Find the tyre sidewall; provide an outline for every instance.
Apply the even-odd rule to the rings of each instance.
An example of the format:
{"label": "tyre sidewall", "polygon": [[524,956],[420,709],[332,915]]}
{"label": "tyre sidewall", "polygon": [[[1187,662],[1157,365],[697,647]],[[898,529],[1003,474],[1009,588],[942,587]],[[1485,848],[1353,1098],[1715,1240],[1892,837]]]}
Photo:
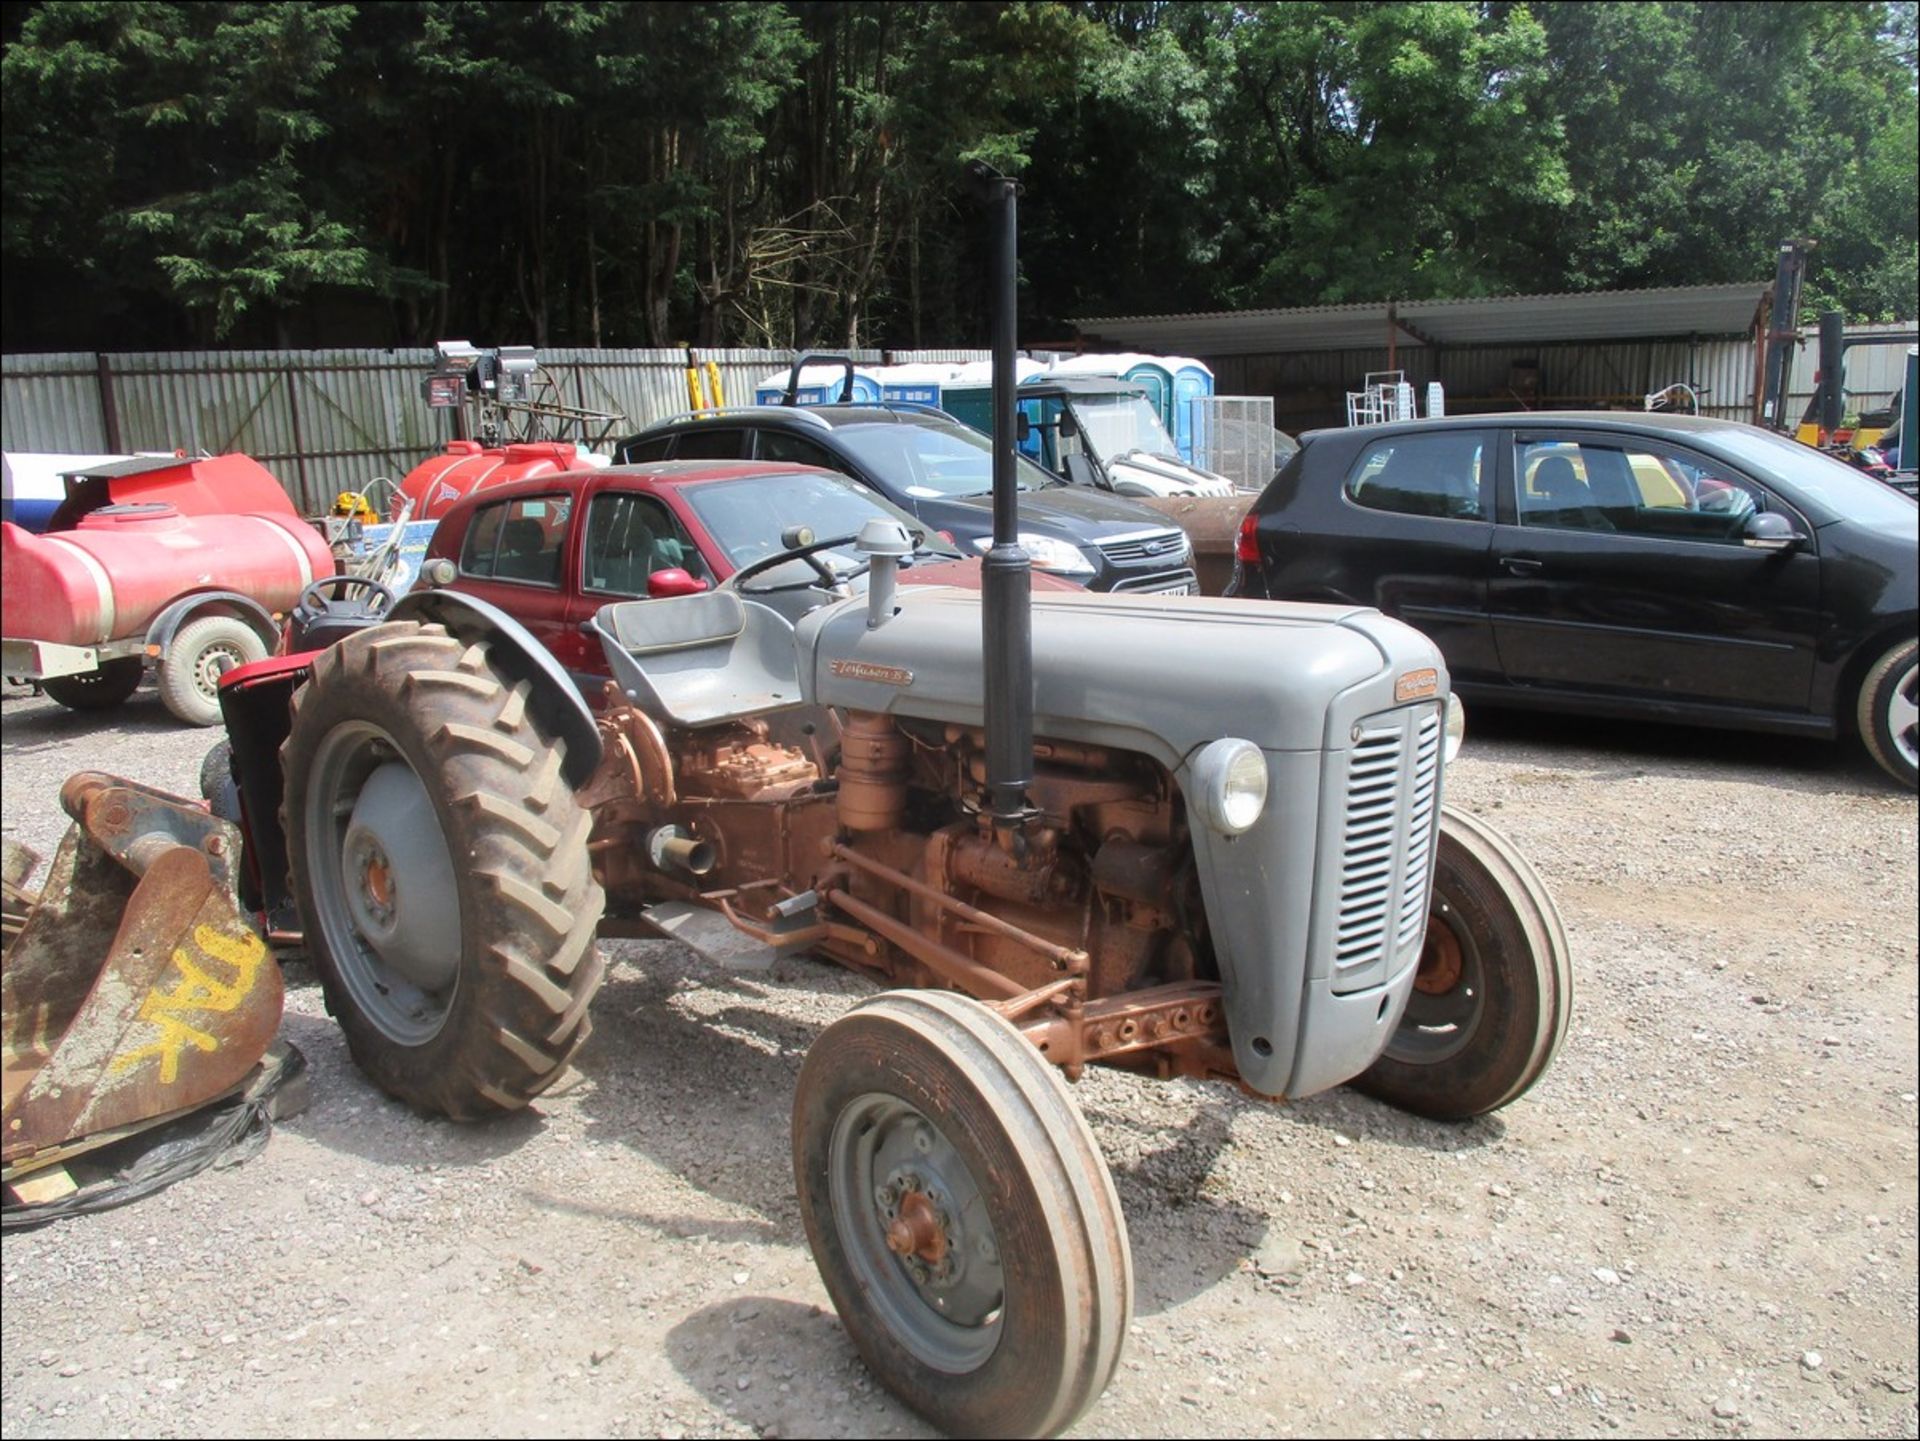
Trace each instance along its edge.
{"label": "tyre sidewall", "polygon": [[[903,1035],[913,1033],[886,1018],[855,1013],[834,1024],[833,1044],[810,1053],[797,1091],[794,1134],[801,1207],[814,1257],[846,1331],[869,1364],[901,1400],[951,1434],[961,1436],[1031,1434],[1046,1418],[1028,1412],[1059,1393],[1064,1380],[1053,1349],[1070,1320],[1047,1302],[1067,1292],[1046,1200],[1034,1190],[1020,1156],[1004,1135],[1000,1110],[978,1092],[966,1072],[932,1046],[919,1047],[919,1069],[901,1064]],[[831,1139],[838,1116],[860,1096],[877,1092],[903,1099],[934,1123],[961,1157],[990,1207],[1006,1285],[1000,1339],[991,1356],[972,1372],[957,1376],[932,1369],[898,1342],[868,1309],[834,1218],[828,1175]]]}

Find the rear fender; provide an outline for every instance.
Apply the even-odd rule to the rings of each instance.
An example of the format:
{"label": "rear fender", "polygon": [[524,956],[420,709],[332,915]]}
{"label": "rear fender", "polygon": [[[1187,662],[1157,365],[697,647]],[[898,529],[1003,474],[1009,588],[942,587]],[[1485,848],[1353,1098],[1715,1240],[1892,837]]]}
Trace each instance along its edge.
{"label": "rear fender", "polygon": [[177,630],[191,618],[204,614],[219,614],[241,620],[256,632],[269,652],[277,647],[280,636],[279,627],[272,614],[256,600],[239,592],[217,590],[190,593],[179,597],[167,605],[149,624],[146,635],[146,647],[150,656],[163,658]]}
{"label": "rear fender", "polygon": [[493,664],[512,682],[529,682],[528,707],[547,734],[559,736],[567,745],[560,772],[572,789],[579,790],[599,767],[603,749],[599,728],[582,694],[555,657],[509,614],[489,603],[453,590],[410,591],[395,607],[391,619],[442,625],[463,644],[487,643]]}

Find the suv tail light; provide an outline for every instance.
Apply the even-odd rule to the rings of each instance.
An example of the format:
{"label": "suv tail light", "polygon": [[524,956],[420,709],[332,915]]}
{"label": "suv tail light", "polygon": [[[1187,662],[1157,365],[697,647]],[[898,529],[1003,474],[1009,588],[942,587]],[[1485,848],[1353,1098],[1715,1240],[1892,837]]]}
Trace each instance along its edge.
{"label": "suv tail light", "polygon": [[1257,535],[1258,516],[1250,509],[1239,524],[1235,549],[1235,559],[1239,564],[1258,565],[1260,558]]}

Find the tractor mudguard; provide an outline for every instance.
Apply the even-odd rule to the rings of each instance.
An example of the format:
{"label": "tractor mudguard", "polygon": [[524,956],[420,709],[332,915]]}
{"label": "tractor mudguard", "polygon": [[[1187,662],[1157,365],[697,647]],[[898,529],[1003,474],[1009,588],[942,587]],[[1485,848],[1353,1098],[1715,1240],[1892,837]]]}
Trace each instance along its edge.
{"label": "tractor mudguard", "polygon": [[411,591],[395,608],[390,618],[442,625],[463,644],[488,643],[494,668],[511,681],[529,681],[528,707],[548,734],[557,735],[567,743],[561,773],[572,789],[581,788],[600,765],[603,747],[598,726],[583,696],[555,657],[509,614],[486,602],[458,592],[437,589]]}
{"label": "tractor mudguard", "polygon": [[149,654],[164,656],[180,626],[191,616],[203,612],[227,615],[245,622],[255,631],[270,652],[279,641],[279,627],[270,612],[256,600],[239,592],[226,590],[188,592],[169,603],[148,625],[145,641]]}

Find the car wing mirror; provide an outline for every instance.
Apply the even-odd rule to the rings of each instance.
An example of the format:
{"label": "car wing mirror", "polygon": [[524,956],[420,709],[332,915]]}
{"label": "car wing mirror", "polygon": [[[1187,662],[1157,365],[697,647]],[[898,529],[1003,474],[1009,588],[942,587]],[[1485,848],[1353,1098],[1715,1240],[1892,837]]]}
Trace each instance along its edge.
{"label": "car wing mirror", "polygon": [[1770,551],[1783,551],[1804,542],[1808,537],[1798,531],[1787,517],[1776,513],[1756,513],[1748,519],[1742,531],[1742,544],[1748,548]]}
{"label": "car wing mirror", "polygon": [[696,578],[683,568],[671,567],[655,571],[648,576],[647,593],[650,598],[671,598],[701,593],[708,589],[707,582]]}

